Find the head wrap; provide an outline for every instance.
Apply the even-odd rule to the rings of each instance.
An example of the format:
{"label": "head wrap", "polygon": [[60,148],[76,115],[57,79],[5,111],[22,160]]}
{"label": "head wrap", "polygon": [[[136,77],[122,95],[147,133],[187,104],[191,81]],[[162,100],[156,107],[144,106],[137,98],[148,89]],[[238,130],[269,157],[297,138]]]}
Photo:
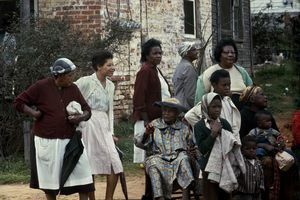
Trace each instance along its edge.
{"label": "head wrap", "polygon": [[180,44],[178,48],[178,52],[181,57],[182,57],[186,56],[188,51],[193,47],[195,46],[195,42],[184,42]]}
{"label": "head wrap", "polygon": [[201,104],[201,108],[202,116],[203,118],[210,119],[210,118],[208,114],[208,108],[213,99],[216,97],[220,99],[221,102],[222,100],[222,99],[220,95],[216,93],[212,92],[205,94],[202,98]]}
{"label": "head wrap", "polygon": [[246,88],[243,92],[240,97],[240,102],[245,103],[243,104],[249,103],[252,97],[259,93],[263,91],[261,87],[252,85],[253,86],[250,86],[246,87]]}
{"label": "head wrap", "polygon": [[186,109],[185,107],[181,105],[179,100],[175,98],[167,98],[162,101],[158,101],[153,104],[160,107],[165,107],[174,108],[178,110],[176,111],[180,112],[178,113],[185,112],[187,111],[187,107]]}
{"label": "head wrap", "polygon": [[50,67],[51,72],[53,75],[64,74],[75,70],[76,68],[76,67],[72,61],[66,58],[60,58],[58,59],[57,59],[54,63],[52,67]]}

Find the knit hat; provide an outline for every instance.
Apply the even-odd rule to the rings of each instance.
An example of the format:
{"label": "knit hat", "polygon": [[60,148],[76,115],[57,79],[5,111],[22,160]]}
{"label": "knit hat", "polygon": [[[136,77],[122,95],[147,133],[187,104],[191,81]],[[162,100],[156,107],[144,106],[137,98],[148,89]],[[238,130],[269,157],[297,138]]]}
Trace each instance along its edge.
{"label": "knit hat", "polygon": [[54,63],[52,67],[50,67],[51,73],[54,75],[63,74],[68,73],[75,70],[76,68],[76,67],[72,61],[67,58],[61,58],[57,59]]}

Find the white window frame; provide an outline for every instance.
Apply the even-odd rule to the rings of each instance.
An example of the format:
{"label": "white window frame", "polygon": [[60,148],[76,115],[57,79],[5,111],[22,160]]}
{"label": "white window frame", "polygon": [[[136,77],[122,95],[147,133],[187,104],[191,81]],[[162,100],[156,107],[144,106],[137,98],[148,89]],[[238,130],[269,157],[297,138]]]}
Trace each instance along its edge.
{"label": "white window frame", "polygon": [[[196,33],[197,29],[197,25],[196,20],[197,22],[196,17],[196,3],[195,1],[197,0],[182,0],[184,1],[188,1],[193,2],[193,8],[194,24],[194,34],[189,34],[185,33],[185,29],[184,32],[184,37],[189,38],[196,38],[197,32]],[[184,9],[184,13],[185,15],[185,11]],[[185,21],[184,24],[185,26]]]}

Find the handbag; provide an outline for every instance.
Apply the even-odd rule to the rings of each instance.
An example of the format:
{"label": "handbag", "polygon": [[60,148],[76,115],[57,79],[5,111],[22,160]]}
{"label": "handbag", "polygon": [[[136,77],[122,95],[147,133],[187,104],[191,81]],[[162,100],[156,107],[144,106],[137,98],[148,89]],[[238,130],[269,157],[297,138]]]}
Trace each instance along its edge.
{"label": "handbag", "polygon": [[275,158],[278,163],[279,167],[280,170],[285,171],[289,170],[292,165],[293,165],[295,161],[292,155],[291,155],[285,151],[281,151],[281,152],[276,153]]}

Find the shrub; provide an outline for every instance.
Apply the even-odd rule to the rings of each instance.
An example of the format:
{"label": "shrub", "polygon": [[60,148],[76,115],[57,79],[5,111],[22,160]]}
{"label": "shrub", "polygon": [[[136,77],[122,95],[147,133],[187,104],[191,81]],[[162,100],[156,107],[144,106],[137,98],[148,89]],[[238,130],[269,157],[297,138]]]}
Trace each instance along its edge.
{"label": "shrub", "polygon": [[[131,34],[134,29],[116,21],[108,22],[103,35],[93,35],[88,38],[79,29],[74,29],[68,20],[46,19],[40,19],[31,24],[30,28],[20,30],[18,22],[11,26],[12,35],[16,41],[16,46],[11,47],[3,45],[0,49],[0,63],[2,67],[0,73],[0,93],[1,97],[0,101],[1,105],[0,116],[1,123],[0,132],[0,158],[16,152],[20,150],[23,142],[22,137],[22,121],[25,120],[25,116],[16,114],[12,108],[12,101],[16,95],[20,93],[37,80],[49,75],[49,68],[58,57],[66,57],[72,60],[79,68],[79,75],[86,74],[91,72],[89,65],[90,57],[94,52],[100,49],[108,49],[115,53],[122,53],[122,45],[131,39]],[[7,58],[8,49],[11,58],[17,57],[17,61],[8,63]]]}

